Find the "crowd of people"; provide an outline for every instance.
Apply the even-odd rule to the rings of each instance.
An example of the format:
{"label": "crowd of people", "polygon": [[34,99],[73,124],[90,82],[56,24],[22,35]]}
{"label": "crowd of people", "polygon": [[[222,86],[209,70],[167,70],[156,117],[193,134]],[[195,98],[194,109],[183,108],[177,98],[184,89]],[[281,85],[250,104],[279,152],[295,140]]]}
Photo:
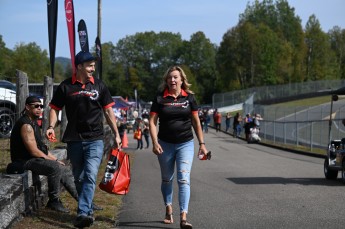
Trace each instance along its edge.
{"label": "crowd of people", "polygon": [[133,126],[134,134],[139,132],[137,139],[136,137],[137,143],[137,148],[135,149],[139,149],[142,150],[144,146],[143,143],[143,138],[145,139],[146,147],[144,148],[149,148],[150,144],[149,143],[149,126],[148,119],[144,116],[143,115],[140,119],[139,117],[135,119],[134,128]]}
{"label": "crowd of people", "polygon": [[[139,112],[135,109],[134,109],[130,111],[127,109],[126,110],[122,109],[114,109],[115,111],[118,130],[122,141],[124,141],[125,133],[125,132],[130,133],[130,130],[132,130],[134,135],[133,137],[137,140],[137,148],[135,149],[140,149],[141,151],[144,147],[144,145],[143,138],[145,141],[145,148],[149,148],[150,146],[149,135],[150,137],[149,130],[149,114],[147,110],[143,109],[142,113],[140,115]],[[128,120],[134,120],[133,124],[128,122]],[[136,138],[135,134],[139,132],[139,134]]]}
{"label": "crowd of people", "polygon": [[243,117],[238,111],[233,117],[230,111],[223,115],[216,109],[212,112],[208,109],[199,109],[199,118],[201,125],[202,129],[206,134],[208,131],[208,125],[209,127],[212,115],[213,120],[213,124],[217,133],[221,130],[222,119],[225,121],[225,132],[230,132],[232,126],[233,134],[235,138],[241,136],[243,130],[245,134],[245,139],[248,140],[249,138],[250,132],[253,127],[259,128],[260,122],[262,119],[261,115],[256,113],[252,115],[248,113]]}
{"label": "crowd of people", "polygon": [[238,137],[241,136],[242,128],[244,129],[245,137],[246,141],[249,141],[251,132],[252,131],[254,127],[255,128],[259,129],[260,125],[260,120],[262,120],[262,118],[260,114],[256,114],[252,115],[249,113],[248,113],[243,117],[241,116],[239,112],[238,111],[234,117],[233,124],[233,135],[234,137]]}

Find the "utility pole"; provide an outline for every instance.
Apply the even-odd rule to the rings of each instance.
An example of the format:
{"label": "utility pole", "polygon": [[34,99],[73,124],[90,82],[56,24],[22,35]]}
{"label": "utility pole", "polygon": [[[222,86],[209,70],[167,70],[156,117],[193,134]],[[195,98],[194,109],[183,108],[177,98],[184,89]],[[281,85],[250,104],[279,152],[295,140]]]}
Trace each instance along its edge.
{"label": "utility pole", "polygon": [[102,0],[98,0],[98,15],[97,30],[97,36],[98,36],[100,40],[102,40],[101,37],[101,12],[102,4]]}
{"label": "utility pole", "polygon": [[97,62],[97,78],[101,79],[102,77],[102,60],[101,43],[101,21],[102,17],[101,16],[102,0],[98,0],[98,8],[97,13],[98,11],[97,24],[97,36],[95,41],[96,45],[96,52],[99,59]]}

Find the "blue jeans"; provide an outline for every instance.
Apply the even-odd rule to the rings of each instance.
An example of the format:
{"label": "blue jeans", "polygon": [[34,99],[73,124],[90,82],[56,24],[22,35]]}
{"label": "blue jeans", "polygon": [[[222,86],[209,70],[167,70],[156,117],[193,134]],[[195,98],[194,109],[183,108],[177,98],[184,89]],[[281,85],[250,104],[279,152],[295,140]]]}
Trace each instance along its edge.
{"label": "blue jeans", "polygon": [[207,122],[205,122],[204,127],[204,132],[207,133],[208,133],[208,127],[209,123]]}
{"label": "blue jeans", "polygon": [[102,158],[104,145],[102,140],[98,140],[94,141],[67,142],[67,153],[72,165],[72,170],[78,194],[78,208],[77,212],[78,216],[81,215],[93,215],[93,208],[92,204],[96,185],[97,174]]}
{"label": "blue jeans", "polygon": [[242,129],[240,124],[239,123],[236,127],[237,133],[238,138],[241,134],[241,131]]}
{"label": "blue jeans", "polygon": [[176,162],[177,180],[179,193],[179,200],[180,212],[188,212],[188,208],[190,197],[190,175],[194,154],[194,141],[192,140],[184,143],[176,144],[169,143],[159,140],[159,143],[163,149],[163,153],[160,155],[158,155],[159,165],[160,163],[162,181],[161,186],[161,190],[163,197],[164,202],[166,206],[172,204],[173,196],[173,184],[175,165]]}

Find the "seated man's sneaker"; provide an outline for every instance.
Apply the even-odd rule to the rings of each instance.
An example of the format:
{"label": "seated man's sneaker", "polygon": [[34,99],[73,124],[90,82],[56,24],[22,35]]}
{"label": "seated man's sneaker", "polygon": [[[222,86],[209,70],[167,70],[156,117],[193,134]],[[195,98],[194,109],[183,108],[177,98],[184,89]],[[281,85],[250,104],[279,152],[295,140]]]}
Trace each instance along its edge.
{"label": "seated man's sneaker", "polygon": [[63,213],[67,213],[71,212],[66,208],[63,205],[60,199],[58,198],[52,200],[50,199],[48,202],[46,206],[48,208],[55,211]]}
{"label": "seated man's sneaker", "polygon": [[78,228],[90,227],[93,223],[94,220],[93,217],[84,215],[79,215],[74,222],[74,226]]}

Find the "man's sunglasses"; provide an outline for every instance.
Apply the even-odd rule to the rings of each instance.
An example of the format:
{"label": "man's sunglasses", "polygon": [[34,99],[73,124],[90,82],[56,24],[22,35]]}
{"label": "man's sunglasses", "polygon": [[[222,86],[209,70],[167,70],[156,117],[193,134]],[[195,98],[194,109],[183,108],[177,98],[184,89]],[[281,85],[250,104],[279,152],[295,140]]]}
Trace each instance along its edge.
{"label": "man's sunglasses", "polygon": [[40,104],[28,104],[34,107],[35,108],[39,108],[43,109],[44,107],[44,105]]}

